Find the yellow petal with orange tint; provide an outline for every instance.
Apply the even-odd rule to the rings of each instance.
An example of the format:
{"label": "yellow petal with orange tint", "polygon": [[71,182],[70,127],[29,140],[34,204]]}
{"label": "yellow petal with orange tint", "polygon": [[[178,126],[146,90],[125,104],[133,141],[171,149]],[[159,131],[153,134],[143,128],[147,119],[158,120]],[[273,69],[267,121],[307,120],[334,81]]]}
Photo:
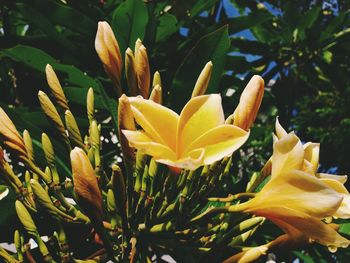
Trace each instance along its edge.
{"label": "yellow petal with orange tint", "polygon": [[123,133],[129,142],[130,146],[137,148],[140,151],[145,154],[152,156],[156,159],[163,158],[171,160],[176,160],[176,154],[168,147],[162,144],[155,142],[148,136],[143,132],[139,131],[136,131],[122,130]]}
{"label": "yellow petal with orange tint", "polygon": [[288,134],[285,130],[281,125],[279,122],[278,117],[276,118],[275,127],[276,135],[278,139],[280,139],[287,135]]}
{"label": "yellow petal with orange tint", "polygon": [[293,133],[289,133],[274,143],[273,147],[272,166],[272,177],[277,176],[281,174],[285,174],[292,170],[298,170],[302,168],[304,157],[304,150],[302,145],[298,137]]}
{"label": "yellow petal with orange tint", "polygon": [[323,179],[330,179],[335,180],[343,184],[347,181],[347,175],[338,175],[323,173],[319,173],[315,175],[318,176],[316,177]]}
{"label": "yellow petal with orange tint", "polygon": [[203,148],[199,148],[191,151],[184,157],[174,161],[167,159],[159,159],[156,161],[173,167],[184,169],[194,170],[199,167],[203,165],[203,163],[205,151]]}
{"label": "yellow petal with orange tint", "polygon": [[[311,216],[306,213],[301,212],[294,209],[289,208],[285,207],[271,207],[263,211],[259,212],[258,215],[264,216],[264,215],[281,228],[288,234],[292,235],[298,235],[301,233],[305,235],[311,239],[323,245],[331,247],[340,247],[344,248],[349,247],[350,241],[343,237],[329,225],[328,225],[321,221],[321,219]],[[268,216],[273,213],[273,217]]]}
{"label": "yellow petal with orange tint", "polygon": [[140,97],[130,97],[129,99],[134,116],[136,121],[153,140],[158,143],[164,144],[169,147],[175,151],[176,145],[176,133],[179,117],[175,112],[159,104],[149,100],[144,99]]}
{"label": "yellow petal with orange tint", "polygon": [[335,180],[329,179],[319,179],[331,188],[335,190],[335,191],[343,196],[343,200],[339,208],[334,215],[334,217],[339,218],[346,219],[350,218],[350,196],[348,191],[341,182]]}
{"label": "yellow petal with orange tint", "polygon": [[343,197],[316,177],[301,171],[295,170],[271,179],[264,187],[254,198],[247,202],[248,207],[245,211],[252,211],[268,209],[270,207],[287,207],[319,218],[323,218],[331,216],[337,211],[343,199]]}
{"label": "yellow petal with orange tint", "polygon": [[249,136],[249,132],[246,131],[236,126],[232,125],[227,125],[223,124],[208,131],[199,137],[191,143],[182,155],[185,156],[189,152],[195,149],[200,148],[205,148],[204,157],[204,164],[210,164],[223,158],[230,155],[245,143]]}
{"label": "yellow petal with orange tint", "polygon": [[224,123],[224,115],[221,103],[221,96],[218,94],[214,94],[210,95],[204,95],[195,97],[190,100],[185,106],[181,112],[177,132],[177,139],[178,143],[177,147],[177,153],[181,154],[185,149],[190,144],[196,139],[208,131],[215,127]]}
{"label": "yellow petal with orange tint", "polygon": [[303,145],[304,149],[304,157],[311,165],[312,170],[314,174],[317,172],[319,162],[320,144],[318,143],[313,143],[309,142]]}

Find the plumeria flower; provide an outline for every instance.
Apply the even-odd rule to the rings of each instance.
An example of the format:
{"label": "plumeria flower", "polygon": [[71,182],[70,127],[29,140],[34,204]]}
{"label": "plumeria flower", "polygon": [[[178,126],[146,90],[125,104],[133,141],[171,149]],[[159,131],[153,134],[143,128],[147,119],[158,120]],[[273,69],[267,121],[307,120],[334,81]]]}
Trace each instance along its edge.
{"label": "plumeria flower", "polygon": [[193,170],[203,165],[208,165],[225,157],[230,155],[245,143],[249,136],[249,132],[235,125],[225,124],[224,112],[221,103],[221,96],[218,94],[211,94],[194,97],[186,104],[179,115],[172,110],[150,100],[147,100],[140,97],[128,97],[136,123],[143,129],[138,131],[126,130],[122,131],[128,140],[130,145],[143,153],[154,157],[158,162],[166,164],[173,167]]}
{"label": "plumeria flower", "polygon": [[277,125],[275,139],[273,147],[271,178],[261,191],[256,194],[254,198],[243,204],[238,208],[240,211],[249,212],[269,219],[284,230],[288,235],[298,237],[301,233],[310,239],[327,246],[332,247],[347,247],[350,241],[339,235],[332,226],[323,222],[325,218],[335,215],[339,210],[343,201],[343,195],[323,181],[303,170],[305,157],[309,159],[309,155],[305,153],[304,147],[298,137],[292,132],[287,134],[282,127]]}
{"label": "plumeria flower", "polygon": [[[350,218],[350,195],[348,191],[344,185],[347,179],[347,175],[335,175],[323,173],[317,173],[319,162],[320,145],[321,144],[317,143],[308,142],[303,145],[303,162],[301,170],[313,176],[317,177],[318,179],[343,196],[343,200],[340,206],[337,211],[333,215],[333,217],[338,218],[346,219]],[[276,123],[276,132],[275,141],[286,137],[287,133],[280,124],[277,118]]]}

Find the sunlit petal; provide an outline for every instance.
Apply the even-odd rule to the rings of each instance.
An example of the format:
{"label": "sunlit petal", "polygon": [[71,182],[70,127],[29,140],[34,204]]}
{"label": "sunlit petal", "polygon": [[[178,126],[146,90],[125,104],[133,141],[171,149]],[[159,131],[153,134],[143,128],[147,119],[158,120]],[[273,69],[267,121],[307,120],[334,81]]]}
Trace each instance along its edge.
{"label": "sunlit petal", "polygon": [[272,169],[272,176],[278,176],[281,174],[285,174],[292,170],[297,170],[302,168],[304,157],[304,150],[302,145],[298,137],[293,133],[289,133],[279,140],[273,144]]}
{"label": "sunlit petal", "polygon": [[301,171],[294,170],[282,176],[272,178],[256,196],[255,198],[248,202],[250,210],[263,209],[267,209],[272,206],[282,206],[295,209],[295,210],[320,218],[331,216],[337,211],[343,199],[343,197],[316,177]]}
{"label": "sunlit petal", "polygon": [[287,135],[287,133],[284,128],[283,128],[279,122],[278,118],[276,118],[275,128],[276,132],[276,135],[278,139],[280,139]]}
{"label": "sunlit petal", "polygon": [[176,133],[178,122],[179,117],[176,113],[169,109],[159,104],[149,100],[144,99],[140,97],[131,97],[129,98],[133,113],[136,121],[153,140],[158,143],[164,144],[171,148],[171,149],[175,150],[176,140]]}
{"label": "sunlit petal", "polygon": [[123,133],[128,140],[131,146],[136,148],[143,153],[149,155],[154,156],[155,159],[160,158],[164,158],[172,160],[176,160],[176,155],[170,148],[166,146],[153,141],[152,139],[143,132],[139,131],[134,131],[122,130]]}
{"label": "sunlit petal", "polygon": [[224,124],[219,126],[208,131],[198,138],[191,143],[185,151],[183,155],[185,155],[190,151],[199,148],[205,148],[204,161],[205,164],[210,164],[232,154],[236,150],[243,145],[249,136],[249,132],[246,131],[236,126],[232,125],[226,125]]}
{"label": "sunlit petal", "polygon": [[[302,233],[307,236],[311,239],[317,242],[326,246],[335,247],[346,247],[350,245],[350,241],[346,239],[337,233],[331,226],[324,223],[318,218],[313,217],[305,213],[290,208],[279,206],[281,207],[271,207],[257,213],[258,215],[265,216],[268,218],[281,228],[287,233],[292,236],[299,235]],[[273,216],[271,217],[271,213]]]}
{"label": "sunlit petal", "polygon": [[323,179],[332,179],[338,181],[344,185],[347,180],[347,175],[338,175],[323,173],[319,173],[315,175],[318,176],[316,177]]}
{"label": "sunlit petal", "polygon": [[203,148],[199,148],[191,151],[186,156],[175,161],[174,161],[167,159],[158,159],[157,161],[159,162],[173,167],[185,169],[194,170],[203,164],[204,157],[205,151]]}
{"label": "sunlit petal", "polygon": [[177,132],[177,137],[178,143],[177,147],[177,152],[180,156],[187,146],[200,136],[209,130],[219,125],[224,123],[224,115],[223,110],[221,104],[221,96],[218,94],[213,94],[211,95],[206,95],[200,96],[193,98],[186,104],[181,113],[178,127]]}
{"label": "sunlit petal", "polygon": [[335,190],[335,191],[343,196],[343,200],[339,208],[334,215],[334,217],[345,219],[346,219],[350,218],[350,196],[348,191],[341,182],[335,180],[329,179],[319,179],[331,188]]}
{"label": "sunlit petal", "polygon": [[319,164],[319,160],[320,144],[318,143],[313,143],[309,142],[303,145],[304,149],[304,157],[311,165],[312,170],[314,174],[317,172],[318,164]]}

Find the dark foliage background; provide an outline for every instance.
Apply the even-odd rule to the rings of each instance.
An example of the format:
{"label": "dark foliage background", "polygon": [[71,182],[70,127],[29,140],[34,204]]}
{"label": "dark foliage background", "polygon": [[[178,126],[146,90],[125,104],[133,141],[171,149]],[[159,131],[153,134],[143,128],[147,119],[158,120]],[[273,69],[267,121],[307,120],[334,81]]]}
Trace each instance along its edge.
{"label": "dark foliage background", "polygon": [[[212,60],[214,64],[213,74],[207,93],[222,93],[226,115],[231,114],[237,103],[241,92],[252,75],[259,74],[265,78],[266,90],[261,112],[248,143],[240,153],[235,170],[242,177],[241,184],[245,183],[253,171],[258,171],[271,154],[272,134],[275,117],[279,116],[281,124],[295,130],[304,141],[321,142],[321,170],[345,175],[350,172],[348,148],[350,144],[350,24],[349,14],[350,0],[281,1],[207,0],[150,1],[134,0],[73,0],[2,0],[0,7],[0,105],[6,109],[20,131],[28,129],[39,146],[42,131],[50,131],[50,127],[40,110],[37,95],[38,90],[49,91],[44,74],[45,64],[50,63],[56,70],[81,128],[87,130],[86,114],[84,107],[87,89],[93,87],[96,94],[98,112],[100,120],[112,118],[104,123],[103,131],[105,138],[110,138],[109,130],[116,128],[116,102],[111,83],[108,79],[94,50],[94,40],[98,21],[105,20],[110,23],[118,39],[123,56],[127,47],[133,47],[136,39],[141,38],[148,50],[152,74],[158,69],[162,78],[166,104],[179,111],[189,98],[196,79],[206,62]],[[324,248],[317,247],[305,254],[294,254],[307,262],[328,262],[341,259],[347,255],[340,254],[336,258],[325,258]],[[69,169],[66,151],[53,139],[60,169]],[[116,147],[109,141],[104,144],[104,160],[110,160],[116,153]],[[9,213],[0,216],[1,232],[5,230],[4,225],[13,217],[9,208]],[[0,202],[1,208],[9,205],[10,200]],[[346,234],[350,232],[347,224],[341,231]],[[227,191],[233,186],[231,181]]]}

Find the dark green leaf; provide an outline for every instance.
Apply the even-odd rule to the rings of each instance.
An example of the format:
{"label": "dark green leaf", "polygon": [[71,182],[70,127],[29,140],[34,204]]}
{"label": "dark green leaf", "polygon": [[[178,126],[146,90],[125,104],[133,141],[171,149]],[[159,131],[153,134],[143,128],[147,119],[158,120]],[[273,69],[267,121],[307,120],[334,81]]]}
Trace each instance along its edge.
{"label": "dark green leaf", "polygon": [[156,37],[156,42],[158,42],[166,38],[171,35],[178,30],[178,22],[175,16],[170,14],[166,13],[159,18],[159,24],[157,28]]}
{"label": "dark green leaf", "polygon": [[218,89],[218,85],[224,69],[226,54],[229,47],[228,26],[223,27],[202,37],[194,47],[190,50],[182,63],[176,72],[173,82],[173,86],[171,92],[171,104],[176,111],[180,111],[187,101],[189,100],[196,81],[205,64],[209,61],[213,61],[213,73],[208,88],[208,93],[215,93]]}
{"label": "dark green leaf", "polygon": [[139,38],[143,40],[145,33],[146,28],[148,21],[148,11],[143,1],[141,0],[127,0],[120,5],[116,10],[113,15],[112,26],[119,44],[122,55],[128,47],[133,48],[137,39]]}

